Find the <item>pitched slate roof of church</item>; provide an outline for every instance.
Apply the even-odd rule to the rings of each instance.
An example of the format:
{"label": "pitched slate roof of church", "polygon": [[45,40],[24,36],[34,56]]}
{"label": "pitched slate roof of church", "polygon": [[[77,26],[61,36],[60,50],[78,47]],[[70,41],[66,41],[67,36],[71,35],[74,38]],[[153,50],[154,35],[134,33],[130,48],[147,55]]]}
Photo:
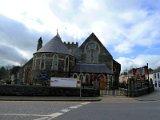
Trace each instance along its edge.
{"label": "pitched slate roof of church", "polygon": [[58,34],[54,37],[40,49],[35,53],[46,53],[44,52],[58,53],[72,55],[72,54],[69,50],[64,44],[61,39],[58,33],[56,33]]}
{"label": "pitched slate roof of church", "polygon": [[77,63],[74,68],[73,71],[73,72],[77,72],[90,73],[104,73],[113,74],[113,72],[105,65],[107,64],[83,64]]}

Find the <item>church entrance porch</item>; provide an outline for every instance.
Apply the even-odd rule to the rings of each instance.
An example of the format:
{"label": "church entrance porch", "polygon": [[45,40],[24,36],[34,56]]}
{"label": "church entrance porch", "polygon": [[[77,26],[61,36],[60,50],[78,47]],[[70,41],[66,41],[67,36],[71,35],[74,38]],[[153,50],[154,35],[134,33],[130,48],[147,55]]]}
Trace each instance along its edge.
{"label": "church entrance porch", "polygon": [[[98,78],[99,84],[100,94],[103,94],[107,87],[107,82],[106,78],[103,74],[99,74],[101,75],[98,75],[97,80]],[[108,87],[109,87],[109,86],[108,85]]]}
{"label": "church entrance porch", "polygon": [[109,80],[107,80],[107,76],[112,76],[110,75],[100,74],[96,74],[90,73],[92,74],[86,73],[75,73],[74,72],[73,77],[78,79],[81,83],[81,87],[84,88],[96,89],[105,90],[110,87],[108,83]]}
{"label": "church entrance porch", "polygon": [[106,94],[108,90],[112,90],[116,88],[117,85],[118,87],[118,83],[115,82],[115,77],[113,76],[115,76],[111,69],[108,68],[106,64],[89,64],[81,63],[77,63],[74,68],[72,72],[73,72],[72,74],[74,78],[76,78],[80,81],[82,89],[84,88],[93,89],[98,89],[100,90],[100,94]]}
{"label": "church entrance porch", "polygon": [[108,74],[101,74],[85,73],[75,73],[74,72],[73,77],[78,79],[79,81],[80,84],[81,82],[81,88],[84,89],[99,89],[100,91],[100,95],[115,96],[123,95],[122,91],[121,91],[117,89],[113,89],[115,88],[113,83],[114,81],[112,75]]}

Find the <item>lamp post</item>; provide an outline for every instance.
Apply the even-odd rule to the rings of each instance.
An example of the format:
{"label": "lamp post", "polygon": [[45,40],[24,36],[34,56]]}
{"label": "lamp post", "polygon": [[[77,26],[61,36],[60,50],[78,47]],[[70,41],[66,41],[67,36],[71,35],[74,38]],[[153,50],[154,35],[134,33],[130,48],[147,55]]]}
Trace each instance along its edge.
{"label": "lamp post", "polygon": [[149,77],[149,73],[148,64],[147,62],[147,67],[148,79],[148,94],[150,91],[150,86]]}
{"label": "lamp post", "polygon": [[82,96],[82,89],[81,91],[82,87],[82,82],[80,78],[80,99]]}
{"label": "lamp post", "polygon": [[80,72],[79,78],[80,82],[80,99],[82,96],[82,84],[83,74],[81,73],[81,69]]}

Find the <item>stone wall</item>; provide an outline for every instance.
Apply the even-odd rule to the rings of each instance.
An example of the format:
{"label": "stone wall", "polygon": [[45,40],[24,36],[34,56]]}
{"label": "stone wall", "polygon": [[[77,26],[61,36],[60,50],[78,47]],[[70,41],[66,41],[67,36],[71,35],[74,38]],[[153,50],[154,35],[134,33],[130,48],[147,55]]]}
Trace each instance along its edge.
{"label": "stone wall", "polygon": [[[120,89],[123,93],[125,96],[134,97],[142,96],[143,95],[148,94],[154,91],[154,87],[153,83],[149,83],[149,81],[146,81],[148,80],[138,82],[133,79],[130,79],[128,82],[128,86],[127,84],[126,88],[122,88]],[[142,82],[141,83],[141,84],[138,83]]]}
{"label": "stone wall", "polygon": [[[6,96],[80,96],[80,89],[78,88],[69,88],[65,87],[67,88],[55,87],[37,86],[33,86],[11,85],[0,85],[0,95],[3,96],[3,95]],[[99,96],[99,90],[89,89],[82,89],[82,96],[85,97],[92,97]]]}

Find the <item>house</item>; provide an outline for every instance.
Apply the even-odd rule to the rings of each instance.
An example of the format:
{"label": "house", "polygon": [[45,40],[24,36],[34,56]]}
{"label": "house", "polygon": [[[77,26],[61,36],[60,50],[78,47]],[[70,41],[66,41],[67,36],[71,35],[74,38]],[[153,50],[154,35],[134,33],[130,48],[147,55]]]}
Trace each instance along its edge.
{"label": "house", "polygon": [[158,69],[153,70],[150,74],[150,79],[152,79],[154,86],[154,87],[159,89],[160,87],[160,67],[156,68]]}

